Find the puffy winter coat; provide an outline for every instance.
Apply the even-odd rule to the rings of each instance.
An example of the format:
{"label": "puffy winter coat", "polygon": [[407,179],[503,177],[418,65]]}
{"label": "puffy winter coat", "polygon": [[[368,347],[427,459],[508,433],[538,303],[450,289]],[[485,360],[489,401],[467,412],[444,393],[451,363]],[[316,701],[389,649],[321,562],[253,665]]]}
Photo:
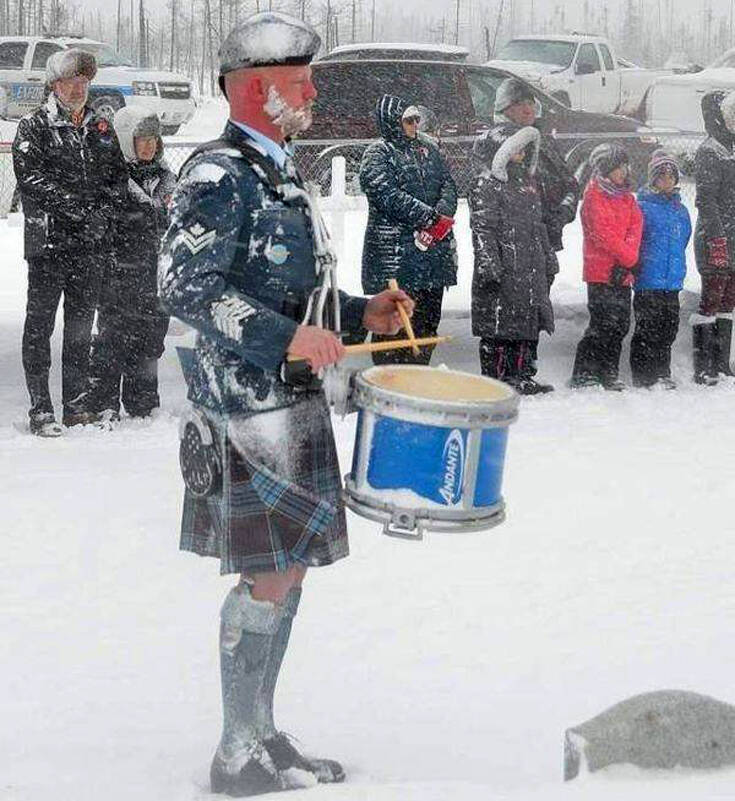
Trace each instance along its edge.
{"label": "puffy winter coat", "polygon": [[360,172],[360,184],[368,199],[369,210],[362,257],[362,282],[365,293],[373,294],[385,289],[387,280],[396,277],[400,286],[407,290],[455,285],[457,262],[456,245],[453,233],[424,251],[417,249],[413,233],[430,225],[438,215],[455,216],[457,205],[457,189],[448,168],[435,143],[422,133],[414,140],[405,137],[400,119],[407,105],[401,99],[385,95],[378,103],[376,114],[382,140],[369,146],[363,156]]}
{"label": "puffy winter coat", "polygon": [[[535,181],[541,197],[543,216],[550,242],[555,251],[561,251],[563,246],[562,237],[564,227],[575,220],[580,198],[580,190],[578,182],[567,166],[554,141],[550,136],[541,132],[539,155],[539,161],[535,176]],[[495,140],[495,131],[501,131],[509,125],[515,125],[503,114],[495,114],[496,127],[478,137],[473,146],[473,164],[478,173],[490,165],[499,145]]]}
{"label": "puffy winter coat", "polygon": [[668,195],[643,189],[638,195],[638,202],[644,218],[643,232],[635,281],[635,290],[663,290],[672,291],[681,289],[686,273],[686,248],[692,233],[692,225],[688,210],[682,202],[678,192]]}
{"label": "puffy winter coat", "polygon": [[[494,141],[498,146],[490,168],[479,174],[470,193],[470,221],[475,259],[472,289],[472,329],[475,336],[503,339],[536,340],[541,329],[551,333],[554,329],[552,306],[549,297],[549,280],[558,268],[555,254],[550,245],[544,224],[540,196],[534,178],[538,158],[539,134],[534,128],[508,125],[495,129]],[[527,146],[526,161],[522,164],[509,163],[510,156],[522,146]]]}
{"label": "puffy winter coat", "polygon": [[624,277],[622,286],[633,286],[632,270],[637,264],[642,233],[642,214],[633,194],[613,195],[606,193],[593,177],[588,183],[583,198],[581,216],[584,238],[583,248],[584,258],[583,278],[586,283],[610,284],[614,266],[626,268],[628,272]]}
{"label": "puffy winter coat", "polygon": [[[707,137],[697,150],[695,158],[696,202],[698,213],[694,243],[697,268],[702,273],[720,272],[722,268],[712,268],[707,263],[707,241],[722,237],[727,238],[729,253],[729,272],[735,272],[735,136],[727,126],[723,112],[723,102],[728,95],[720,90],[707,93],[702,99],[702,110]],[[728,98],[730,107],[735,98]]]}
{"label": "puffy winter coat", "polygon": [[[258,412],[290,406],[303,398],[305,393],[283,382],[280,373],[286,350],[305,312],[307,301],[317,282],[311,216],[302,198],[285,198],[276,188],[276,180],[241,155],[236,146],[244,142],[267,156],[264,150],[233,124],[227,123],[221,146],[198,154],[183,168],[173,199],[171,218],[159,259],[159,290],[168,312],[198,329],[197,344],[188,380],[190,401],[224,414]],[[342,328],[347,331],[360,329],[366,300],[342,295]],[[292,166],[275,167],[278,181],[287,189],[304,186]]]}
{"label": "puffy winter coat", "polygon": [[23,204],[25,223],[25,257],[29,259],[64,251],[104,253],[113,250],[112,221],[122,209],[127,197],[127,169],[112,125],[89,108],[85,109],[83,122],[79,128],[73,125],[67,112],[58,105],[52,93],[41,107],[20,121],[12,148],[14,169]]}

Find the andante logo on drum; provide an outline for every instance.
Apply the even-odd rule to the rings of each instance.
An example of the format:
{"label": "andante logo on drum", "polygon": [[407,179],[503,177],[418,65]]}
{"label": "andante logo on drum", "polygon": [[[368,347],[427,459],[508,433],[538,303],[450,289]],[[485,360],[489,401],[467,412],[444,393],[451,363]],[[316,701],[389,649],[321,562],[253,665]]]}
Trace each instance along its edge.
{"label": "andante logo on drum", "polygon": [[459,429],[455,429],[450,432],[445,443],[442,457],[443,469],[443,481],[438,493],[447,505],[456,504],[461,498],[465,457],[465,448],[463,436]]}

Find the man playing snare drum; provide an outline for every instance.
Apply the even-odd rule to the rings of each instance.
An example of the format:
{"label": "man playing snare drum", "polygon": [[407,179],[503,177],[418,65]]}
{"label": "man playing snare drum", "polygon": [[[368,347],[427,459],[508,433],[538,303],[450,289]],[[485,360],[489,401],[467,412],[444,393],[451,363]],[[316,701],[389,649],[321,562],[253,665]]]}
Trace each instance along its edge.
{"label": "man playing snare drum", "polygon": [[[309,295],[317,283],[312,215],[296,190],[304,186],[288,154],[287,139],[309,127],[314,90],[309,63],[321,45],[317,32],[300,20],[275,12],[253,15],[229,34],[220,51],[220,84],[230,104],[230,119],[221,139],[200,149],[183,169],[173,201],[172,224],[165,237],[159,269],[161,295],[170,312],[198,329],[197,346],[187,369],[190,399],[209,431],[181,454],[186,487],[180,548],[220,559],[221,573],[241,573],[240,582],[229,592],[221,612],[220,649],[224,720],[222,736],[211,767],[212,792],[248,796],[293,787],[286,773],[291,767],[309,771],[321,782],[343,781],[345,773],[336,761],[305,758],[273,722],[273,694],[307,567],[330,564],[349,553],[338,463],[328,407],[320,388],[291,386],[281,374],[287,356],[305,360],[314,372],[341,359],[345,349],[333,332],[302,323]],[[369,300],[341,295],[343,328],[394,334],[400,326],[398,303],[412,311],[413,303],[402,291],[385,291]]]}

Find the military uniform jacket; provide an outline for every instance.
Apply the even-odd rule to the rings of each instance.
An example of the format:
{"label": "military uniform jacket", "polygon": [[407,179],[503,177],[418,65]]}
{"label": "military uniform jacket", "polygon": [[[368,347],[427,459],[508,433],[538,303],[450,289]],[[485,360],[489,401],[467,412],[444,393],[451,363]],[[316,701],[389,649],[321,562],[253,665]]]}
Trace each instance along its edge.
{"label": "military uniform jacket", "polygon": [[[230,122],[223,133],[223,147],[197,154],[185,167],[174,194],[171,219],[159,259],[159,291],[168,312],[198,329],[197,345],[188,378],[190,401],[222,414],[252,413],[290,406],[304,397],[304,392],[282,382],[280,370],[288,346],[302,318],[308,298],[317,283],[311,219],[307,206],[300,200],[284,201],[265,173],[245,158],[236,145],[240,140],[259,150],[259,146]],[[360,330],[366,300],[342,295],[342,329]],[[300,185],[300,179],[291,165],[279,172],[282,180]]]}
{"label": "military uniform jacket", "polygon": [[25,259],[69,251],[80,253],[105,253],[113,250],[112,224],[115,217],[122,210],[127,198],[128,170],[112,125],[89,108],[85,109],[83,123],[77,128],[52,94],[40,108],[20,121],[12,149],[14,169],[23,204],[25,223]]}

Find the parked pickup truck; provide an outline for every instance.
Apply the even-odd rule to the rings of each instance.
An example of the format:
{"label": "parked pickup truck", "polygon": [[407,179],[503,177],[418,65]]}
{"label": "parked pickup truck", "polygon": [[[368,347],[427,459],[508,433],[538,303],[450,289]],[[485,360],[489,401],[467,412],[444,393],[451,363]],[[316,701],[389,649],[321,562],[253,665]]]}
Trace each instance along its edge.
{"label": "parked pickup truck", "polygon": [[81,37],[0,36],[0,116],[9,119],[18,119],[38,107],[44,100],[46,62],[53,53],[66,48],[77,47],[92,52],[97,59],[98,71],[89,91],[91,105],[108,116],[121,107],[129,105],[149,110],[159,116],[164,134],[172,134],[193,116],[196,108],[189,79],[185,76],[170,72],[149,70],[135,67],[116,53],[111,46],[101,42]]}
{"label": "parked pickup truck", "polygon": [[512,72],[536,85],[572,109],[603,113],[611,113],[637,117],[642,111],[643,100],[649,87],[660,77],[672,74],[673,70],[650,70],[639,67],[618,57],[612,44],[603,37],[572,34],[559,36],[534,35],[515,38],[509,41],[487,65]]}

